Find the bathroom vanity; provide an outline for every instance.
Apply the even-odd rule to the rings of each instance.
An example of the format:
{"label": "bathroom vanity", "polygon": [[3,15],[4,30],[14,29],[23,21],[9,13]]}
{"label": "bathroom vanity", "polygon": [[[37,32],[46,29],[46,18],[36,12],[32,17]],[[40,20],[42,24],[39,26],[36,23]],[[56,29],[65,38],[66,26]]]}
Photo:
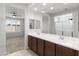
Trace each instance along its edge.
{"label": "bathroom vanity", "polygon": [[40,56],[78,56],[79,54],[79,43],[77,43],[78,41],[77,40],[79,39],[76,38],[66,37],[65,36],[63,40],[60,39],[59,35],[48,34],[40,33],[41,34],[35,33],[29,33],[28,36],[28,45],[29,49],[30,49]]}

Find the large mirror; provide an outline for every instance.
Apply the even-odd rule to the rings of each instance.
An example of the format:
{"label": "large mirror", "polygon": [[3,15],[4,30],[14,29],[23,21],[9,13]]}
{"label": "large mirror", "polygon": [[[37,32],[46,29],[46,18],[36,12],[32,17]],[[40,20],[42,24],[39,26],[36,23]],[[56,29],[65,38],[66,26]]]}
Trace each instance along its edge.
{"label": "large mirror", "polygon": [[73,18],[71,17],[73,17],[72,13],[70,13],[68,14],[62,15],[54,17],[55,30],[55,33],[59,35],[68,36],[74,37],[73,36]]}
{"label": "large mirror", "polygon": [[34,29],[34,25],[35,21],[32,19],[30,19],[29,29]]}
{"label": "large mirror", "polygon": [[40,21],[39,20],[31,19],[30,18],[29,24],[30,22],[29,27],[29,29],[40,29]]}
{"label": "large mirror", "polygon": [[43,30],[42,28],[42,33],[55,34],[63,36],[61,35],[65,36],[68,36],[73,37],[74,36],[73,33],[73,13],[67,13],[69,14],[57,15],[56,17],[56,15],[52,17],[52,15],[50,18],[46,16],[43,16],[42,23],[43,27],[42,25]]}
{"label": "large mirror", "polygon": [[40,21],[38,20],[36,20],[36,27],[35,25],[36,29],[40,29]]}

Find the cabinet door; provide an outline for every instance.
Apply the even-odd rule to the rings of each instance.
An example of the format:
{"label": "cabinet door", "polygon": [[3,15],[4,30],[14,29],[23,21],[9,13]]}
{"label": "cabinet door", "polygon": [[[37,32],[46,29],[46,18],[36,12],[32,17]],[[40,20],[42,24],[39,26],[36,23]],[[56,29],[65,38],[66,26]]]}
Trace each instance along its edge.
{"label": "cabinet door", "polygon": [[75,51],[75,56],[79,56],[79,51]]}
{"label": "cabinet door", "polygon": [[28,36],[28,45],[29,49],[32,49],[32,37],[30,36]]}
{"label": "cabinet door", "polygon": [[32,37],[32,50],[35,52],[37,52],[37,39],[34,37]]}
{"label": "cabinet door", "polygon": [[74,56],[75,54],[75,50],[62,46],[58,45],[56,45],[56,56]]}
{"label": "cabinet door", "polygon": [[37,39],[37,44],[38,42],[37,46],[38,44],[37,49],[37,54],[41,56],[45,55],[44,54],[44,41],[41,39]]}
{"label": "cabinet door", "polygon": [[55,56],[55,44],[51,43],[52,42],[45,41],[45,48],[44,55],[47,56]]}

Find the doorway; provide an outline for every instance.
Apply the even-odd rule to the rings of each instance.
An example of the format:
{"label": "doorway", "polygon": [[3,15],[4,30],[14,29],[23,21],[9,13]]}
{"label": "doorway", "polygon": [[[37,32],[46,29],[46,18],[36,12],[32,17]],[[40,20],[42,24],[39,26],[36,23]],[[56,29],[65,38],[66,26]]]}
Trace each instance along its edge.
{"label": "doorway", "polygon": [[18,8],[10,6],[6,6],[6,44],[7,54],[10,54],[17,51],[25,49],[24,48],[24,16],[23,18],[24,14],[24,10],[22,10]]}

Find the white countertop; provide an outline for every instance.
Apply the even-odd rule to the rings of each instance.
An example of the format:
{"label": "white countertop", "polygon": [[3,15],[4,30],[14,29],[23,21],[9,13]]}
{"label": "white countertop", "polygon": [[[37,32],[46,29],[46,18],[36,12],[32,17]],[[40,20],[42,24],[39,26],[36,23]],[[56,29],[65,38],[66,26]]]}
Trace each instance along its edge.
{"label": "white countertop", "polygon": [[79,39],[78,38],[68,37],[64,36],[64,39],[63,40],[59,38],[61,37],[58,35],[52,34],[40,33],[30,32],[32,33],[28,33],[28,35],[30,35],[44,40],[58,44],[66,47],[71,48],[75,50],[78,50],[79,52]]}

